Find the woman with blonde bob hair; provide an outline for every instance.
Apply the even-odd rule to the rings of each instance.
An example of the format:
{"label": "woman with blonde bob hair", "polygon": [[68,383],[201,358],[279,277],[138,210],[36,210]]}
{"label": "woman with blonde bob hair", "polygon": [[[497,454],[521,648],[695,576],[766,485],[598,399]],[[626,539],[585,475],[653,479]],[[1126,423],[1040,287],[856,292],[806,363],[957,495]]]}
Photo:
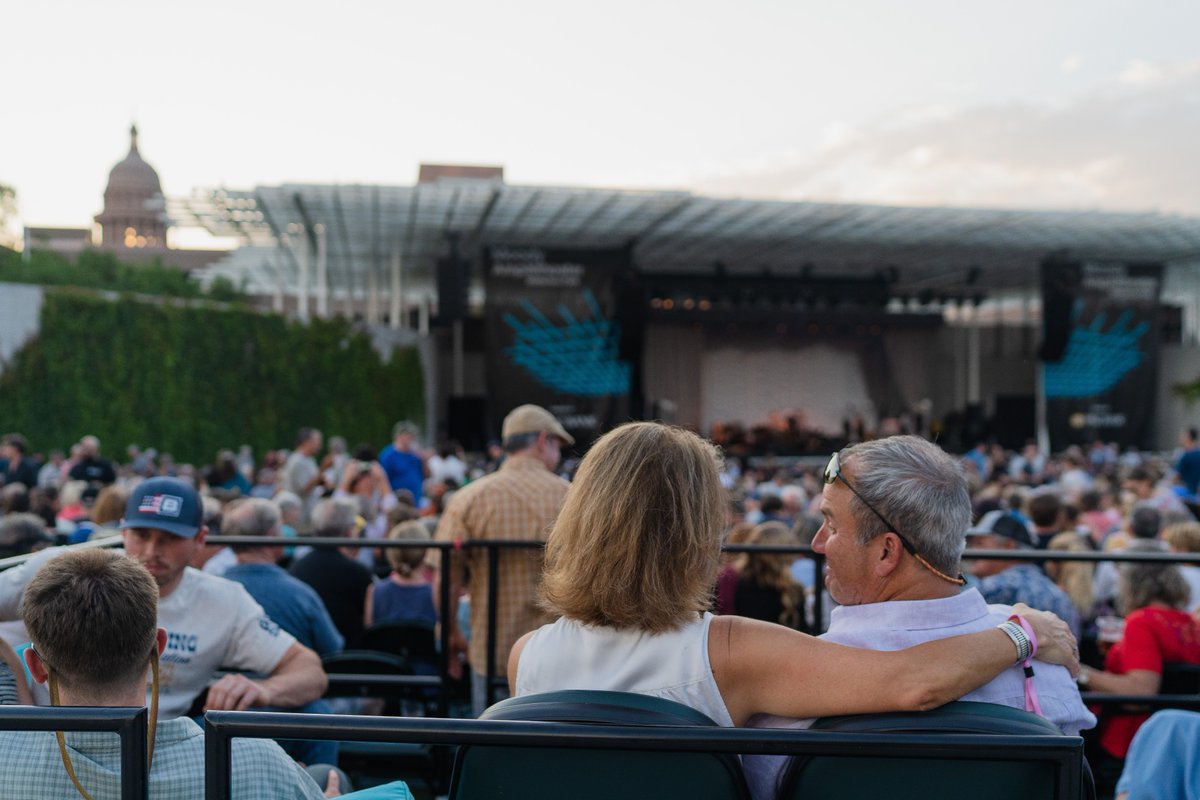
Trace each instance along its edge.
{"label": "woman with blonde bob hair", "polygon": [[[713,616],[708,610],[718,567],[727,504],[719,480],[720,455],[714,446],[688,431],[655,423],[630,423],[603,435],[585,456],[547,541],[543,604],[561,618],[521,638],[513,647],[508,666],[509,683],[517,695],[573,688],[632,692],[662,697],[691,706],[725,726],[742,725],[755,713],[802,717],[932,708],[963,695],[1011,667],[1022,646],[1010,627],[946,639],[895,652],[864,651],[828,643],[775,624],[733,616]],[[1052,615],[1017,606],[1037,635],[1040,659],[1078,668],[1074,639],[1065,624]]]}

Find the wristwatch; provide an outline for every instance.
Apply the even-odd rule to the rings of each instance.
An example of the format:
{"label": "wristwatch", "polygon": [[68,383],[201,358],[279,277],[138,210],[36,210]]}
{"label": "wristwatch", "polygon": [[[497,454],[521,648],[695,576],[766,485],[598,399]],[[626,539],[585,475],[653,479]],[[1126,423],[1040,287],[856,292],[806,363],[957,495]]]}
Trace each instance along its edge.
{"label": "wristwatch", "polygon": [[1089,668],[1085,666],[1081,666],[1080,671],[1076,679],[1078,685],[1085,688],[1089,685],[1090,679],[1090,672]]}

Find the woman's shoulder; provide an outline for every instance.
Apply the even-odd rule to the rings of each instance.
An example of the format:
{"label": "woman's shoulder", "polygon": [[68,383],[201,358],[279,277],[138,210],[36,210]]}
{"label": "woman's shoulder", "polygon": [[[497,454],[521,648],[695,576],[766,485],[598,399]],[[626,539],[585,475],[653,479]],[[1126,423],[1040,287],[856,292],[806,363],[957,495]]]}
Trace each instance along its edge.
{"label": "woman's shoulder", "polygon": [[1148,606],[1131,611],[1125,618],[1126,628],[1132,627],[1169,628],[1196,627],[1200,626],[1192,616],[1183,610],[1158,606]]}

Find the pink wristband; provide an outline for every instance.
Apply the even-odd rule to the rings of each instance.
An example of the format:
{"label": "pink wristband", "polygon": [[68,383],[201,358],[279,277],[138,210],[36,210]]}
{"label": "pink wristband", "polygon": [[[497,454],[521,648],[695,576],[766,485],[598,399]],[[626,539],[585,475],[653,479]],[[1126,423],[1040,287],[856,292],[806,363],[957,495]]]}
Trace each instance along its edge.
{"label": "pink wristband", "polygon": [[1044,713],[1033,681],[1034,673],[1032,661],[1037,652],[1038,646],[1037,638],[1031,626],[1021,615],[1013,615],[1008,619],[1018,624],[1029,639],[1031,646],[1030,656],[1021,663],[1025,677],[1024,681],[1026,710],[1044,717]]}
{"label": "pink wristband", "polygon": [[1017,623],[1023,629],[1030,641],[1031,645],[1030,661],[1036,656],[1038,649],[1038,641],[1035,633],[1032,627],[1025,618],[1019,615],[1013,615],[1008,619]]}

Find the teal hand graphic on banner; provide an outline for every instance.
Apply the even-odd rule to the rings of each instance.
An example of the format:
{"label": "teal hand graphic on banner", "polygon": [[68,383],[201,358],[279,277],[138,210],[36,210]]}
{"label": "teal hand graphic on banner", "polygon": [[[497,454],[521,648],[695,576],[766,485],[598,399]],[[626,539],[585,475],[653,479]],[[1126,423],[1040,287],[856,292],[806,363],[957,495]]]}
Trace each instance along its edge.
{"label": "teal hand graphic on banner", "polygon": [[622,395],[629,391],[632,365],[617,358],[618,327],[616,323],[605,319],[591,290],[584,290],[584,300],[589,310],[588,318],[577,319],[565,305],[559,305],[557,311],[563,321],[560,325],[552,322],[528,299],[522,299],[520,304],[530,319],[523,321],[512,314],[504,314],[504,322],[515,332],[514,344],[505,351],[513,363],[525,369],[542,385],[564,394],[593,397]]}
{"label": "teal hand graphic on banner", "polygon": [[[1074,398],[1098,396],[1108,391],[1130,372],[1143,362],[1145,355],[1139,348],[1139,341],[1149,328],[1148,322],[1143,321],[1130,327],[1134,311],[1126,310],[1108,330],[1104,330],[1107,314],[1101,313],[1086,327],[1073,327],[1063,361],[1046,364],[1044,376],[1045,394],[1046,398]],[[1078,308],[1072,314],[1072,322],[1078,320]]]}

